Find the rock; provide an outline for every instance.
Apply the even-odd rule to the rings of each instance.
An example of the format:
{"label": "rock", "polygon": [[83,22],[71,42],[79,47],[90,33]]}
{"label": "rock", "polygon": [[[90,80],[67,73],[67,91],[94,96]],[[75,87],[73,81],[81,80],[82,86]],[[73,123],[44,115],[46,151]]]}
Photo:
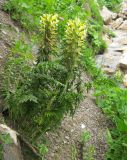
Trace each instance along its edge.
{"label": "rock", "polygon": [[109,10],[104,6],[103,7],[103,8],[101,12],[100,13],[102,17],[105,24],[108,25],[112,20],[112,12]]}
{"label": "rock", "polygon": [[122,53],[127,50],[127,45],[121,45],[114,47],[116,46],[112,46],[110,45],[106,52],[106,53],[115,52],[121,52]]}
{"label": "rock", "polygon": [[6,125],[4,124],[0,124],[0,133],[3,135],[9,135],[10,142],[8,143],[4,143],[3,141],[3,160],[23,160],[23,156],[22,156],[19,142],[17,136],[17,132],[16,132],[10,128]]}
{"label": "rock", "polygon": [[107,44],[110,44],[112,41],[106,33],[104,36],[103,34],[103,40],[105,40]]}
{"label": "rock", "polygon": [[103,70],[106,74],[112,74],[116,72],[119,65],[119,60],[120,60],[122,55],[121,52],[119,52],[112,50],[107,50],[109,51],[105,53],[102,55],[98,55],[96,56],[96,60],[97,66]]}
{"label": "rock", "polygon": [[58,146],[54,146],[54,150],[57,151],[58,150]]}
{"label": "rock", "polygon": [[123,52],[123,55],[127,54],[127,50],[126,48]]}
{"label": "rock", "polygon": [[127,14],[127,1],[122,1],[124,2],[120,5],[122,5],[121,9],[121,13],[125,14],[126,16]]}
{"label": "rock", "polygon": [[123,30],[114,30],[114,32],[116,36],[115,38],[112,39],[123,37],[127,37],[127,32],[126,32]]}
{"label": "rock", "polygon": [[103,72],[109,75],[113,74],[117,71],[113,68],[102,68]]}
{"label": "rock", "polygon": [[123,30],[127,30],[127,20],[125,20],[119,27],[119,29]]}
{"label": "rock", "polygon": [[127,45],[123,45],[123,46],[116,48],[116,51],[124,52],[127,51]]}
{"label": "rock", "polygon": [[119,66],[124,69],[127,69],[127,53],[124,53],[122,56],[122,57],[119,63]]}
{"label": "rock", "polygon": [[122,55],[121,52],[115,51],[113,51],[109,53],[108,52],[109,56],[113,56],[111,57],[116,58],[116,56],[119,60]]}
{"label": "rock", "polygon": [[2,33],[5,35],[7,35],[7,32],[3,30]]}
{"label": "rock", "polygon": [[119,44],[122,45],[127,45],[127,37],[123,36],[124,37],[114,39],[114,42]]}
{"label": "rock", "polygon": [[126,88],[127,86],[127,74],[126,74],[123,79],[123,83]]}
{"label": "rock", "polygon": [[51,153],[51,154],[52,159],[55,155],[55,153]]}
{"label": "rock", "polygon": [[117,29],[123,22],[123,18],[118,18],[117,20],[112,23],[112,27],[115,29]]}
{"label": "rock", "polygon": [[74,132],[74,129],[71,129],[71,133]]}
{"label": "rock", "polygon": [[117,16],[118,16],[117,13],[113,13],[112,15],[112,19],[115,20],[116,20]]}
{"label": "rock", "polygon": [[65,139],[68,140],[70,139],[69,136],[65,136]]}
{"label": "rock", "polygon": [[120,18],[126,19],[126,15],[122,13],[119,13],[118,16]]}
{"label": "rock", "polygon": [[120,47],[121,49],[121,45],[117,42],[112,42],[114,43],[111,43],[107,46],[110,48],[116,48]]}
{"label": "rock", "polygon": [[62,142],[65,144],[67,144],[67,141],[65,140]]}
{"label": "rock", "polygon": [[81,128],[83,129],[87,127],[83,124],[81,124]]}

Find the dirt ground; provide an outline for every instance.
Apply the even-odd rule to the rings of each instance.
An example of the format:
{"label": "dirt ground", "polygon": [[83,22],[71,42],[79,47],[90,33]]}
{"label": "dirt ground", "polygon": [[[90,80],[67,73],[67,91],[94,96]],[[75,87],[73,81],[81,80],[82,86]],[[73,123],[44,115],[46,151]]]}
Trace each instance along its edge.
{"label": "dirt ground", "polygon": [[107,122],[105,117],[101,110],[96,106],[92,99],[88,98],[86,98],[82,103],[80,107],[76,112],[76,113],[73,118],[72,118],[68,116],[64,119],[60,128],[54,133],[47,133],[48,140],[49,144],[49,151],[46,157],[46,160],[73,160],[73,152],[72,150],[75,145],[76,148],[79,141],[80,141],[82,132],[86,131],[90,131],[91,138],[87,144],[87,147],[92,145],[95,149],[94,158],[96,160],[102,160],[104,159],[104,155],[107,147],[105,140],[106,136]]}

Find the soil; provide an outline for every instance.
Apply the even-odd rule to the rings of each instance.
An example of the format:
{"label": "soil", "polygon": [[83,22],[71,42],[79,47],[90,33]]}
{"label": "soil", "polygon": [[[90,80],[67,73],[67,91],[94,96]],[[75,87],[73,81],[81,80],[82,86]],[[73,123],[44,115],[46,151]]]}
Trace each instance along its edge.
{"label": "soil", "polygon": [[[84,101],[76,112],[73,118],[72,118],[68,116],[64,119],[60,128],[54,133],[47,133],[48,140],[49,146],[48,145],[49,150],[48,154],[46,156],[46,160],[69,160],[73,160],[72,155],[73,155],[72,148],[74,146],[77,148],[81,138],[81,134],[85,131],[89,131],[91,138],[87,144],[86,143],[87,148],[92,145],[95,149],[94,158],[96,160],[102,160],[104,159],[104,155],[106,151],[107,147],[105,139],[106,137],[107,121],[104,115],[100,109],[95,105],[95,103],[92,99],[88,97]],[[77,157],[81,153],[77,153]],[[78,159],[79,158],[75,159],[78,160]]]}

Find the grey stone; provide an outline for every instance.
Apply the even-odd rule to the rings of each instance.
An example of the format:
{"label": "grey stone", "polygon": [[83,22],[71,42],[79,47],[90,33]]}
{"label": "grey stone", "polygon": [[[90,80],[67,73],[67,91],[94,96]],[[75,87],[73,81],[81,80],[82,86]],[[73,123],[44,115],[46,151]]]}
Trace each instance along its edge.
{"label": "grey stone", "polygon": [[4,124],[0,124],[0,133],[2,134],[6,134],[10,135],[10,137],[11,143],[6,143],[8,144],[4,143],[6,144],[3,143],[3,160],[23,160],[23,155],[22,157],[20,145],[17,137],[17,132],[16,132],[10,128],[6,125]]}
{"label": "grey stone", "polygon": [[127,20],[125,20],[119,27],[119,29],[123,30],[127,30]]}
{"label": "grey stone", "polygon": [[102,68],[103,72],[109,75],[113,74],[117,71],[113,68]]}
{"label": "grey stone", "polygon": [[116,29],[123,23],[123,18],[119,18],[113,22],[112,25],[113,28]]}
{"label": "grey stone", "polygon": [[110,23],[112,20],[112,12],[109,10],[104,6],[103,7],[103,8],[101,12],[100,13],[102,17],[104,22],[106,25],[110,24]]}
{"label": "grey stone", "polygon": [[117,17],[118,16],[117,13],[113,13],[112,15],[112,19],[115,20]]}
{"label": "grey stone", "polygon": [[119,64],[119,60],[120,60],[122,54],[120,52],[116,52],[112,51],[110,52],[103,54],[105,55],[100,55],[96,56],[96,60],[97,66],[101,68],[106,74],[112,74],[116,72]]}
{"label": "grey stone", "polygon": [[127,54],[123,54],[121,59],[119,63],[119,66],[124,69],[127,69]]}
{"label": "grey stone", "polygon": [[123,36],[122,37],[114,39],[114,43],[117,43],[121,45],[127,45],[127,37]]}

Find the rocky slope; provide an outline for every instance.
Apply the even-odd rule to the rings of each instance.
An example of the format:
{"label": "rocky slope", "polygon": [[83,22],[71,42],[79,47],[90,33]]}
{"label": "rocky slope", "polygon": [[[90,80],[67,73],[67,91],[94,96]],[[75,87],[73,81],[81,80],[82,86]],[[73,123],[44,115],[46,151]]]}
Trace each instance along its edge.
{"label": "rocky slope", "polygon": [[122,8],[120,12],[118,14],[110,11],[104,7],[101,13],[103,17],[104,21],[106,25],[106,28],[110,29],[114,34],[115,35],[113,38],[109,38],[108,35],[105,35],[104,37],[107,42],[108,47],[104,54],[96,56],[96,61],[99,67],[101,67],[103,71],[109,75],[115,74],[116,72],[120,70],[124,77],[123,83],[126,88],[127,86],[127,1],[125,0],[122,4]]}

